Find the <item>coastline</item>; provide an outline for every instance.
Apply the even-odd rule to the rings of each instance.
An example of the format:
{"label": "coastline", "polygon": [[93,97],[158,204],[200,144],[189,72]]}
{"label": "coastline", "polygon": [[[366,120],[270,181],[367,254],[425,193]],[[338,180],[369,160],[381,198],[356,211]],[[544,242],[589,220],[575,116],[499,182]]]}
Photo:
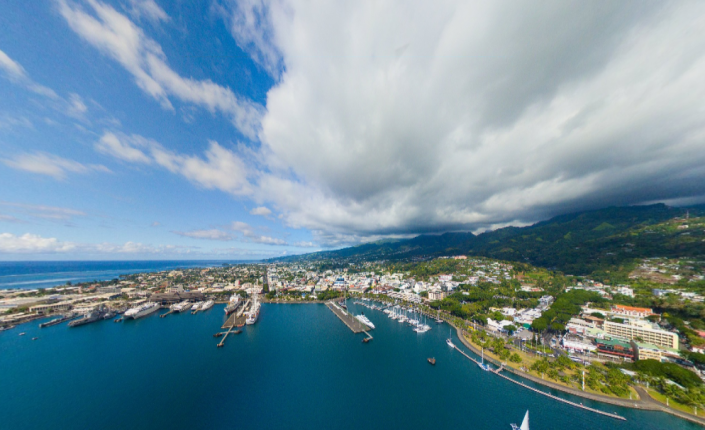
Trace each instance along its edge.
{"label": "coastline", "polygon": [[[504,366],[504,370],[514,375],[528,380],[537,384],[545,386],[565,393],[595,401],[622,407],[642,410],[661,411],[700,425],[705,427],[705,418],[702,418],[684,413],[665,406],[650,397],[647,392],[639,387],[635,387],[638,393],[642,397],[638,400],[629,400],[609,397],[591,393],[586,393],[582,391],[563,386],[519,371],[513,368]],[[460,328],[453,326],[456,330],[457,335],[462,344],[476,355],[480,355],[481,351],[479,351],[471,344],[466,340],[463,332]],[[485,360],[499,367],[501,363],[490,357],[485,356]]]}

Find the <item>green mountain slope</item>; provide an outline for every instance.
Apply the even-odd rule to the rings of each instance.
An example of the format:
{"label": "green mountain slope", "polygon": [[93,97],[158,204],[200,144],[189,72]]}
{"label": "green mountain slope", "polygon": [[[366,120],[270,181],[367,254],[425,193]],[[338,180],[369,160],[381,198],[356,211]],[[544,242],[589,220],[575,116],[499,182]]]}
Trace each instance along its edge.
{"label": "green mountain slope", "polygon": [[290,257],[285,260],[349,259],[356,260],[403,259],[462,254],[483,256],[506,260],[527,262],[537,266],[560,270],[572,274],[587,274],[606,267],[617,266],[626,261],[646,257],[677,257],[691,255],[705,255],[704,233],[702,228],[693,228],[699,221],[691,220],[692,227],[687,230],[678,227],[686,222],[675,218],[684,216],[687,209],[692,217],[705,216],[705,207],[677,208],[657,204],[646,206],[614,207],[559,216],[524,228],[509,227],[476,235],[469,233],[447,233],[440,235],[422,235],[411,239],[370,243],[348,248]]}

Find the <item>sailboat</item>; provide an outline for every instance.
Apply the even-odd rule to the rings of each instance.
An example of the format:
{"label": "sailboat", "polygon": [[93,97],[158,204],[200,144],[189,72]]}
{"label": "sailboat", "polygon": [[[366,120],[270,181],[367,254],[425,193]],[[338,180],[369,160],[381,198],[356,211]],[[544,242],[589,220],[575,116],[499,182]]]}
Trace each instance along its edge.
{"label": "sailboat", "polygon": [[491,369],[489,365],[484,363],[484,347],[481,351],[481,363],[478,363],[479,367],[483,370],[488,371],[492,370]]}
{"label": "sailboat", "polygon": [[512,430],[529,430],[529,412],[527,409],[527,411],[522,422],[521,426],[517,426],[517,424],[512,423],[511,426]]}
{"label": "sailboat", "polygon": [[452,341],[452,329],[449,334],[449,338],[446,341],[448,345],[452,348],[455,348],[455,346]]}

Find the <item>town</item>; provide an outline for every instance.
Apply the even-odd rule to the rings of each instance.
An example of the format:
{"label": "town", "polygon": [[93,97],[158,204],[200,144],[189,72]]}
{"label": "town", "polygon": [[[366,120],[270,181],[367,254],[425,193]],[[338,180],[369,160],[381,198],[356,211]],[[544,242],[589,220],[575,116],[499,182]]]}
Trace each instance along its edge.
{"label": "town", "polygon": [[461,329],[468,344],[496,363],[572,389],[620,398],[637,398],[640,394],[632,385],[639,381],[650,383],[649,394],[689,413],[698,413],[691,407],[699,402],[705,376],[705,325],[702,321],[705,262],[689,259],[642,259],[616,273],[607,274],[613,279],[572,276],[526,264],[460,255],[409,261],[355,261],[337,260],[253,263],[124,275],[116,279],[35,290],[3,290],[0,294],[0,325],[4,331],[34,320],[62,315],[56,322],[92,313],[95,309],[108,309],[110,319],[132,308],[153,304],[173,309],[186,303],[233,303],[233,297],[265,303],[319,303],[348,297],[379,301],[389,308],[395,305],[444,320]]}

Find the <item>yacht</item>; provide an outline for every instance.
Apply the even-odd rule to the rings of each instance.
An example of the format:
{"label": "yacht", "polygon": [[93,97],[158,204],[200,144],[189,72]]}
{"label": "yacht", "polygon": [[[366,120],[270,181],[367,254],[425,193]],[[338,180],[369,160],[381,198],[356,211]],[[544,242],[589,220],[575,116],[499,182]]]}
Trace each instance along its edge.
{"label": "yacht", "polygon": [[214,304],[214,302],[213,300],[209,300],[205,302],[202,305],[200,310],[203,311],[210,309]]}
{"label": "yacht", "polygon": [[512,430],[529,430],[529,411],[527,410],[521,425],[517,427],[517,424],[513,424],[512,422],[511,426]]}
{"label": "yacht", "polygon": [[373,329],[375,328],[374,324],[363,314],[355,316],[356,319],[365,325]]}
{"label": "yacht", "polygon": [[160,309],[160,305],[157,303],[147,303],[136,307],[132,308],[126,311],[124,315],[124,319],[137,319],[146,316],[155,312]]}

